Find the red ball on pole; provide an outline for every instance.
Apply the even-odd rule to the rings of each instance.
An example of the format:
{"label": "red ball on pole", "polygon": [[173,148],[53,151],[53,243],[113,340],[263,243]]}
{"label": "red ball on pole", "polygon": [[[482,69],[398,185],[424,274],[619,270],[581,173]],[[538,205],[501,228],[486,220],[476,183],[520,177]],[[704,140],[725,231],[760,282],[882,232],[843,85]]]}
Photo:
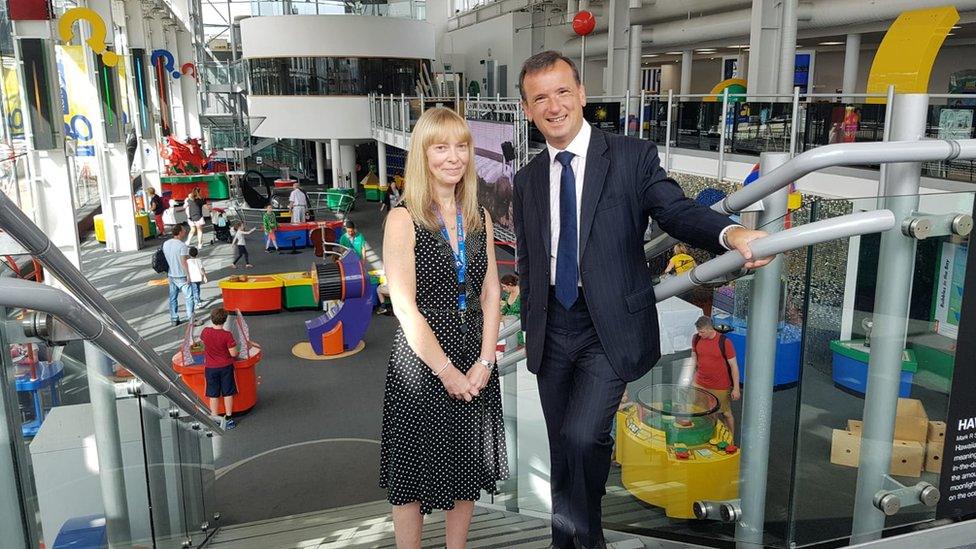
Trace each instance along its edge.
{"label": "red ball on pole", "polygon": [[575,33],[580,36],[586,36],[594,31],[596,23],[595,17],[591,11],[582,10],[575,15],[572,22],[572,27]]}

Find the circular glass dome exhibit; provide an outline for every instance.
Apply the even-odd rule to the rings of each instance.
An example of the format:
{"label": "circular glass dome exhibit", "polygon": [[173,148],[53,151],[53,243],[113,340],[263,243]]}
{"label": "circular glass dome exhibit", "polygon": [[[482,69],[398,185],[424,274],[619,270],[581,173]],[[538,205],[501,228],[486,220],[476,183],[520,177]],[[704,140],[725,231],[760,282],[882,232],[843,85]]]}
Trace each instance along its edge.
{"label": "circular glass dome exhibit", "polygon": [[641,418],[645,426],[665,432],[667,445],[682,444],[689,446],[708,444],[710,439],[714,436],[716,419],[712,416],[719,408],[719,403],[716,397],[707,391],[696,387],[665,384],[648,386],[638,392],[636,400],[641,409]]}

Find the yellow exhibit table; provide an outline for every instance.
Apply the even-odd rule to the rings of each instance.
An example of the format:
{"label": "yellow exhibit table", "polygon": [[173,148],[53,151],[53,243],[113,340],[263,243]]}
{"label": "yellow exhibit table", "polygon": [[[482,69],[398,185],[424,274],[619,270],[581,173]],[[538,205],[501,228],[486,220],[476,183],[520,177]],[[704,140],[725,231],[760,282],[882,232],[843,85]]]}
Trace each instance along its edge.
{"label": "yellow exhibit table", "polygon": [[616,446],[617,460],[621,465],[621,477],[624,487],[638,499],[664,509],[667,517],[687,519],[694,518],[693,503],[700,500],[719,501],[737,498],[740,454],[725,426],[713,416],[719,406],[715,396],[700,389],[670,385],[655,385],[638,392],[637,403],[616,413]]}
{"label": "yellow exhibit table", "polygon": [[[140,229],[142,238],[147,239],[151,237],[150,226],[150,219],[147,213],[139,213],[134,216],[136,224]],[[93,219],[95,236],[97,241],[102,243],[106,242],[105,229],[105,222],[103,214],[96,214]]]}

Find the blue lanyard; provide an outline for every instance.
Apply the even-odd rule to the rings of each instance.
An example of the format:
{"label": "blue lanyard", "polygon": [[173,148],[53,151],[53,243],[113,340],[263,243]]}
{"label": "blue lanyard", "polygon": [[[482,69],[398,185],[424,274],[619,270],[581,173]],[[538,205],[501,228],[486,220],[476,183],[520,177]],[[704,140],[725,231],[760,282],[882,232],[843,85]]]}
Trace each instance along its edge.
{"label": "blue lanyard", "polygon": [[[458,251],[451,250],[454,257],[455,265],[457,273],[458,289],[458,307],[460,311],[466,311],[466,286],[465,281],[467,264],[465,238],[463,224],[462,212],[460,206],[458,206],[456,216],[456,224],[458,243]],[[434,209],[440,223],[440,232],[450,248],[450,240],[446,225],[440,213],[439,208]]]}

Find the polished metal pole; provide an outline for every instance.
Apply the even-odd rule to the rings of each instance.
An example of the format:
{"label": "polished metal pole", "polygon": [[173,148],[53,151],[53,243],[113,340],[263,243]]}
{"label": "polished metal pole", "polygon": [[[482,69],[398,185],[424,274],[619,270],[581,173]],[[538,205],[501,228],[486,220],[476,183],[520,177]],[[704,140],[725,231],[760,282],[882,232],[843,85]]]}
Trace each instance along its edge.
{"label": "polished metal pole", "polygon": [[[777,254],[771,262],[757,271],[752,285],[751,306],[749,312],[745,363],[748,370],[748,384],[744,389],[741,431],[742,453],[740,475],[740,494],[742,517],[736,528],[737,547],[761,546],[763,540],[772,408],[779,309],[783,257]],[[783,230],[783,218],[787,212],[789,188],[784,186],[763,200],[764,208],[759,217],[759,228],[772,234]],[[760,159],[761,172],[767,172],[787,162],[790,158],[789,153],[763,152]]]}
{"label": "polished metal pole", "polygon": [[107,378],[112,372],[112,360],[91,342],[86,341],[84,345],[87,377],[95,437],[99,484],[104,508],[109,547],[113,549],[131,546],[131,535],[129,526],[128,503],[126,488],[114,383]]}
{"label": "polished metal pole", "polygon": [[[878,264],[884,266],[878,272],[875,294],[871,348],[864,404],[863,426],[853,519],[851,543],[861,543],[880,538],[885,525],[885,514],[874,505],[874,495],[884,488],[885,477],[889,471],[902,363],[913,278],[916,246],[915,239],[901,233],[902,222],[917,210],[922,163],[916,162],[891,163],[886,169],[884,187],[887,194],[883,205],[897,216],[895,227],[882,235]],[[891,139],[902,142],[924,139],[929,98],[927,94],[896,94],[892,108]]]}

